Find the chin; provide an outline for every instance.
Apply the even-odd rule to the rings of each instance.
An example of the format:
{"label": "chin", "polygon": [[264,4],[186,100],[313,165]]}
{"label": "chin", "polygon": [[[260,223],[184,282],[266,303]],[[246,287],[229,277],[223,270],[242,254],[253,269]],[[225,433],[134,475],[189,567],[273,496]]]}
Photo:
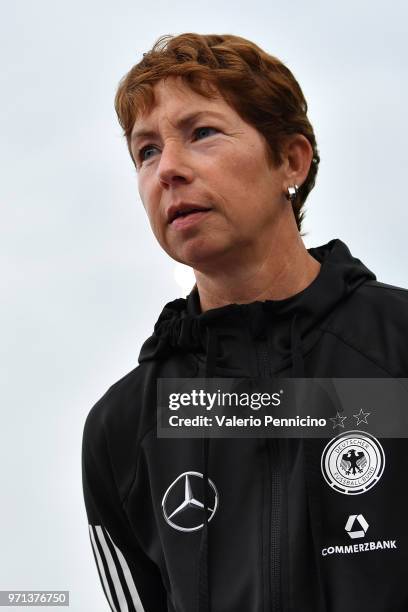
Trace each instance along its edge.
{"label": "chin", "polygon": [[217,247],[213,244],[192,244],[186,245],[171,256],[178,261],[199,271],[203,272],[213,270],[222,266],[226,253],[226,247]]}

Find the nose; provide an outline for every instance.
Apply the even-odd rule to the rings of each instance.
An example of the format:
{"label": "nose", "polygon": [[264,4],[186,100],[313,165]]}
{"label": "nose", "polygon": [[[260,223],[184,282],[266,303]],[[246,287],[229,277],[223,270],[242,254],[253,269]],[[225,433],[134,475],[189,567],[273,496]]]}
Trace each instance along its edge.
{"label": "nose", "polygon": [[157,174],[160,182],[164,185],[171,185],[177,183],[190,182],[193,178],[193,171],[191,165],[191,153],[188,152],[182,143],[173,141],[165,144],[162,150],[159,163],[157,167]]}

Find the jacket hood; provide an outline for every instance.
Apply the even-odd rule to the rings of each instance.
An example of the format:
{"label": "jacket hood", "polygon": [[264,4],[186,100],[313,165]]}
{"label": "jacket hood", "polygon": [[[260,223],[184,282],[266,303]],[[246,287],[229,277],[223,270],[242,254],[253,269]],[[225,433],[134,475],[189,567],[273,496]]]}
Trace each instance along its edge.
{"label": "jacket hood", "polygon": [[154,327],[154,333],[143,343],[139,357],[139,363],[164,358],[176,351],[199,352],[206,351],[207,341],[207,328],[215,326],[224,330],[233,327],[240,330],[244,325],[250,329],[253,338],[261,337],[264,332],[266,324],[272,327],[271,353],[276,356],[275,368],[290,358],[292,341],[290,335],[291,325],[296,314],[297,332],[305,348],[314,342],[318,325],[344,300],[362,284],[371,280],[376,280],[376,276],[358,259],[352,256],[346,244],[339,239],[334,239],[323,245],[308,249],[309,254],[322,264],[319,274],[309,286],[302,291],[286,299],[258,301],[247,304],[230,304],[201,313],[199,296],[196,284],[187,297],[173,300],[165,305]]}

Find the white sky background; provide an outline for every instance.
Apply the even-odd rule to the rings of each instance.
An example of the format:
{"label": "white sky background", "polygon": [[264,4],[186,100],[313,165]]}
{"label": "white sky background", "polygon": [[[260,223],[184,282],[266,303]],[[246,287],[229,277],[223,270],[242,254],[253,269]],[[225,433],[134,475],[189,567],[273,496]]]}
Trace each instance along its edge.
{"label": "white sky background", "polygon": [[401,1],[275,2],[256,0],[246,3],[210,1],[205,6],[183,1],[129,2],[19,0],[2,5],[1,46],[0,236],[1,286],[0,348],[1,414],[0,443],[1,523],[0,589],[70,589],[72,612],[108,610],[91,553],[81,487],[80,452],[83,423],[90,408],[112,383],[136,366],[141,343],[149,335],[164,304],[181,295],[173,277],[174,264],[156,243],[138,197],[136,177],[112,106],[118,81],[161,35],[186,32],[231,33],[247,37],[284,61],[297,77],[307,99],[322,159],[316,186],[307,203],[306,246],[318,246],[338,236],[384,282],[408,287],[406,224],[408,199],[406,195],[408,75],[407,4]]}

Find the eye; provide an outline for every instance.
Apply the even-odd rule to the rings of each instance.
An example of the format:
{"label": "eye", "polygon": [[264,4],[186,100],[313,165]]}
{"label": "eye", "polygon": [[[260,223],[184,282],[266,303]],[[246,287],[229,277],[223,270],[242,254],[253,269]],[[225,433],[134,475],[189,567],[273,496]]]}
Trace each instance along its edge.
{"label": "eye", "polygon": [[201,126],[203,127],[199,127],[194,130],[194,133],[197,134],[204,132],[208,130],[213,130],[217,132],[218,131],[216,128],[205,126]]}
{"label": "eye", "polygon": [[[147,161],[151,158],[144,155],[150,150],[154,150],[155,149],[154,145],[147,145],[145,146],[139,150],[138,155],[139,160],[140,160],[142,164],[144,161]],[[205,132],[209,130],[212,130],[216,132],[220,131],[215,128],[206,126],[201,126],[203,127],[199,127],[194,130],[194,134],[202,134],[204,131],[204,138],[205,136]]]}
{"label": "eye", "polygon": [[153,145],[147,145],[139,150],[138,155],[139,158],[142,162],[147,160],[150,158],[148,157],[146,158],[144,154],[149,150],[152,149],[154,149]]}

